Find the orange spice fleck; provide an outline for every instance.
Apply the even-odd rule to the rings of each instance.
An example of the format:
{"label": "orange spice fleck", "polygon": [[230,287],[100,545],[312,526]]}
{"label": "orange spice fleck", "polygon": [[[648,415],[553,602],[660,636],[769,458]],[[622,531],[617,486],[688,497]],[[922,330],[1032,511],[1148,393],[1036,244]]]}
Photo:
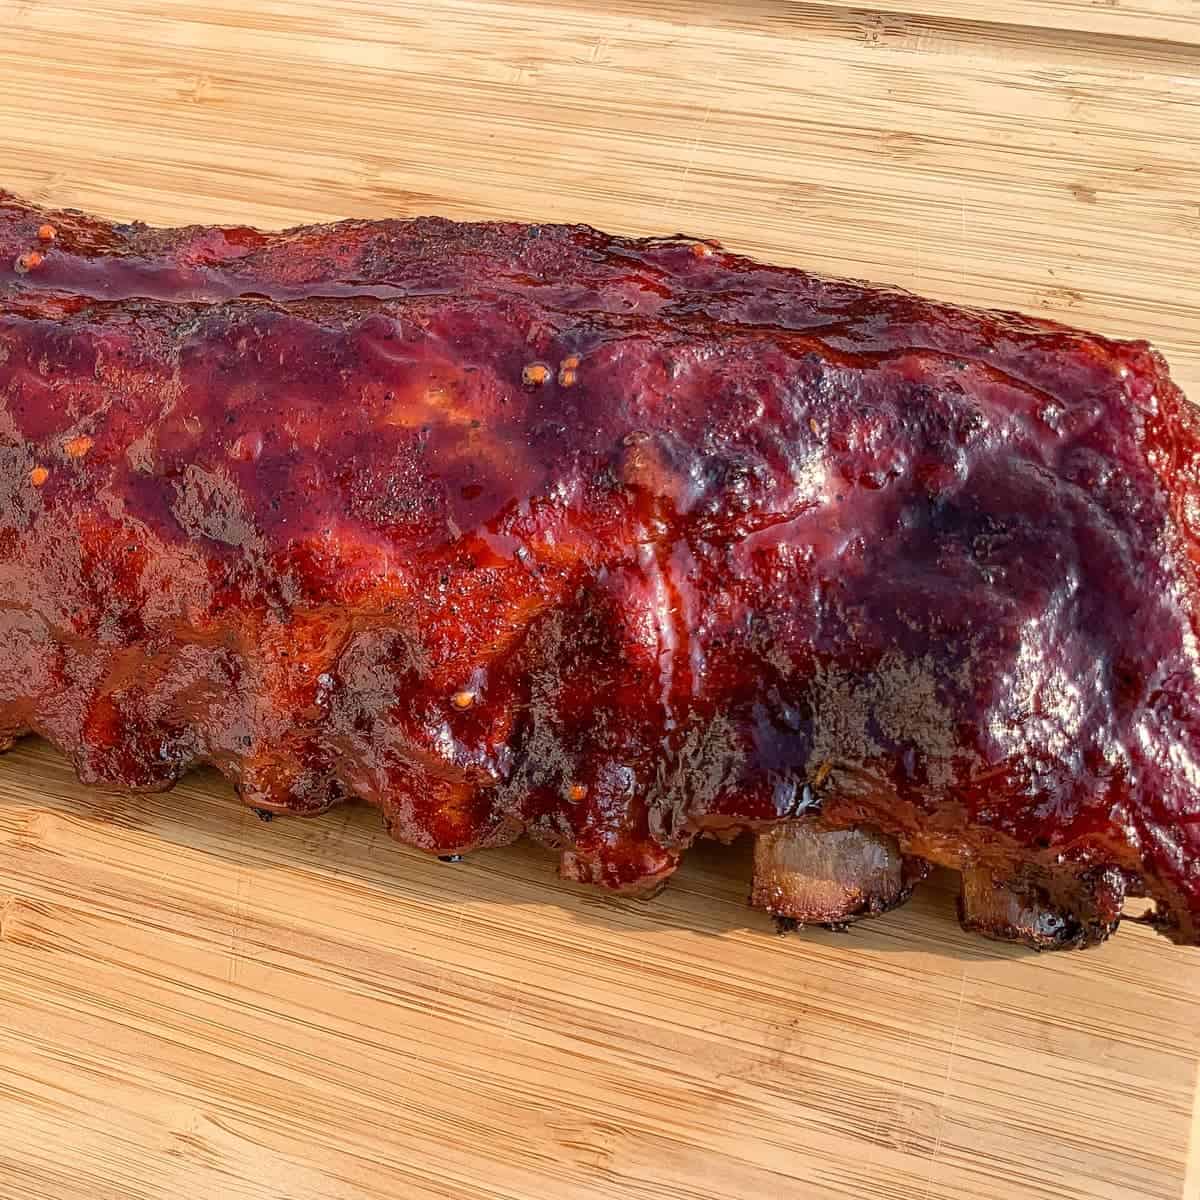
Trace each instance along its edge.
{"label": "orange spice fleck", "polygon": [[533,363],[524,367],[522,374],[523,381],[526,385],[535,386],[546,383],[551,377],[552,372],[549,367],[541,363]]}
{"label": "orange spice fleck", "polygon": [[832,770],[834,764],[829,760],[825,760],[818,769],[813,780],[813,787],[820,787],[828,777]]}
{"label": "orange spice fleck", "polygon": [[575,369],[579,367],[581,363],[580,355],[574,354],[563,359],[561,366],[567,369]]}
{"label": "orange spice fleck", "polygon": [[38,228],[37,235],[38,239],[44,241],[53,241],[57,236],[57,230],[51,223],[45,223]]}
{"label": "orange spice fleck", "polygon": [[559,384],[564,387],[571,387],[577,382],[577,372],[571,368],[564,367],[559,373],[558,380]]}
{"label": "orange spice fleck", "polygon": [[39,267],[45,259],[41,251],[31,250],[24,253],[18,257],[14,265],[16,271],[21,274],[26,273]]}
{"label": "orange spice fleck", "polygon": [[42,487],[49,477],[49,472],[44,466],[35,466],[30,473],[30,482],[35,487]]}
{"label": "orange spice fleck", "polygon": [[469,708],[474,704],[476,697],[476,692],[468,690],[462,690],[455,693],[451,696],[451,703],[457,708],[461,710],[465,710]]}
{"label": "orange spice fleck", "polygon": [[587,796],[588,792],[587,786],[582,784],[575,784],[570,787],[568,794],[571,801],[581,801]]}
{"label": "orange spice fleck", "polygon": [[809,418],[809,427],[813,434],[819,436],[820,432],[820,428],[818,423],[815,418]]}
{"label": "orange spice fleck", "polygon": [[691,251],[693,255],[698,258],[704,258],[711,257],[714,252],[711,246],[702,242],[695,242],[692,246]]}
{"label": "orange spice fleck", "polygon": [[63,444],[63,449],[69,458],[76,459],[84,457],[90,450],[95,441],[87,435],[80,435],[69,440]]}

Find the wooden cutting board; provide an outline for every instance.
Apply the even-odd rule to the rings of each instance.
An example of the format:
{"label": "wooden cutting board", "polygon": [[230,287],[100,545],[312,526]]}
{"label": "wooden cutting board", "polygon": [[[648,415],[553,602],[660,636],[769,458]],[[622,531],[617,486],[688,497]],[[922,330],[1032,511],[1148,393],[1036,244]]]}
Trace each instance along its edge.
{"label": "wooden cutting board", "polygon": [[[59,1200],[423,1200],[748,1200],[761,1197],[917,1200],[1200,1198],[1200,956],[1131,926],[1098,952],[1043,957],[965,937],[953,921],[952,880],[940,877],[906,909],[842,935],[773,936],[768,921],[747,910],[745,855],[703,849],[655,903],[605,899],[560,884],[546,855],[524,845],[449,867],[389,843],[369,810],[260,824],[213,775],[193,776],[172,795],[131,798],[82,789],[50,748],[28,741],[0,762],[0,1198]],[[0,0],[0,182],[37,200],[161,223],[227,220],[275,225],[335,217],[424,213],[591,222],[621,232],[693,232],[778,261],[891,282],[950,299],[1044,313],[1115,334],[1151,336],[1170,357],[1178,379],[1200,399],[1200,2],[1188,0],[884,0],[869,8],[778,0]]]}

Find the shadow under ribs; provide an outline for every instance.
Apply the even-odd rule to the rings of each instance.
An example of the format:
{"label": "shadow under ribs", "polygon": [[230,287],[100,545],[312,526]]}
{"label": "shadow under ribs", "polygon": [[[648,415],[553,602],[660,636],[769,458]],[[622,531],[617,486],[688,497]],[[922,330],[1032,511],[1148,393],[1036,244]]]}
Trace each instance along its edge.
{"label": "shadow under ribs", "polygon": [[964,925],[1045,948],[1098,942],[1116,926],[1124,894],[1151,896],[1159,929],[1195,944],[1200,912],[1200,667],[1195,560],[1200,553],[1197,421],[1153,349],[1017,315],[966,310],[887,290],[754,263],[707,242],[612,237],[586,227],[358,220],[268,234],[243,227],[158,230],[34,208],[0,192],[0,747],[33,730],[66,751],[84,780],[133,789],[166,789],[195,764],[213,762],[260,812],[316,814],[355,796],[376,805],[393,836],[446,858],[529,835],[560,850],[566,877],[632,893],[666,882],[695,837],[758,836],[752,901],[790,922],[839,924],[902,903],[931,862],[963,871]]}

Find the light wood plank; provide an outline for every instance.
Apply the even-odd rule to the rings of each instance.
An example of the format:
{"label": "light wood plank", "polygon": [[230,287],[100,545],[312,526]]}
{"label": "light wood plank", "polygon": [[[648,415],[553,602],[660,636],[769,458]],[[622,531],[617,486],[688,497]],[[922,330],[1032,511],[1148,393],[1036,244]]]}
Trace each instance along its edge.
{"label": "light wood plank", "polygon": [[1183,1200],[1200,1200],[1200,1074],[1198,1074],[1196,1093],[1193,1108],[1193,1114],[1186,1173],[1183,1189]]}
{"label": "light wood plank", "polygon": [[[44,745],[27,742],[0,766],[0,1199],[91,1200],[193,1196],[295,1200],[790,1197],[794,1198],[1200,1200],[1195,1117],[1200,1049],[1200,958],[1135,927],[1096,953],[1043,959],[965,937],[953,922],[949,880],[940,879],[905,909],[852,933],[777,939],[745,905],[746,865],[737,853],[701,852],[656,903],[604,900],[558,883],[545,856],[520,846],[452,868],[392,846],[368,811],[260,825],[207,774],[160,798],[86,792]],[[1161,345],[1181,382],[1200,399],[1200,134],[1200,42],[1191,0],[886,1],[872,6],[778,0],[411,0],[22,0],[0,6],[0,182],[44,201],[165,223],[223,219],[274,225],[342,216],[432,212],[458,217],[581,220],[623,232],[695,231],[773,260],[898,284],[951,299],[1039,312]]]}
{"label": "light wood plank", "polygon": [[609,12],[633,17],[664,16],[685,25],[699,10],[714,13],[720,20],[733,24],[749,19],[759,28],[777,28],[805,24],[812,9],[822,7],[851,11],[883,32],[894,19],[916,16],[953,24],[1000,25],[1070,35],[1078,45],[1086,36],[1118,38],[1124,41],[1159,40],[1193,46],[1200,44],[1200,4],[1195,0],[1008,0],[1007,4],[988,0],[805,0],[753,0],[733,5],[721,0],[668,0],[616,0],[605,7]]}
{"label": "light wood plank", "polygon": [[632,1196],[993,1197],[1175,1198],[1180,1194],[1200,1039],[1195,1019],[1200,962],[1136,927],[1097,954],[1042,957],[969,939],[952,924],[950,894],[935,886],[908,908],[850,934],[777,938],[746,907],[738,856],[705,851],[658,902],[607,901],[556,882],[549,857],[520,846],[451,868],[389,843],[371,812],[349,809],[316,821],[257,822],[209,775],[187,781],[174,795],[133,798],[83,790],[49,748],[26,742],[0,764],[0,874],[9,893],[0,922],[0,1161],[12,1164],[25,1196],[433,1197]]}

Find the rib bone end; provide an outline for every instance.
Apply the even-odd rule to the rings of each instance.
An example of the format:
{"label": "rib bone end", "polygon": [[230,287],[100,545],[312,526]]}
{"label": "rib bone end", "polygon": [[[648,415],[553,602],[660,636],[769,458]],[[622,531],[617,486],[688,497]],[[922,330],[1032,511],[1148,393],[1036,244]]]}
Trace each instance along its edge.
{"label": "rib bone end", "polygon": [[963,870],[958,916],[964,929],[998,940],[1017,942],[1036,950],[1081,948],[1105,941],[1119,926],[1125,893],[1124,878],[1115,870],[1100,871],[1080,881],[1078,893],[1056,903],[1044,888],[1031,880],[1001,882],[986,868]]}
{"label": "rib bone end", "polygon": [[751,905],[798,925],[839,925],[883,912],[903,903],[927,870],[919,860],[905,859],[893,838],[863,830],[823,831],[804,821],[782,822],[757,835]]}

